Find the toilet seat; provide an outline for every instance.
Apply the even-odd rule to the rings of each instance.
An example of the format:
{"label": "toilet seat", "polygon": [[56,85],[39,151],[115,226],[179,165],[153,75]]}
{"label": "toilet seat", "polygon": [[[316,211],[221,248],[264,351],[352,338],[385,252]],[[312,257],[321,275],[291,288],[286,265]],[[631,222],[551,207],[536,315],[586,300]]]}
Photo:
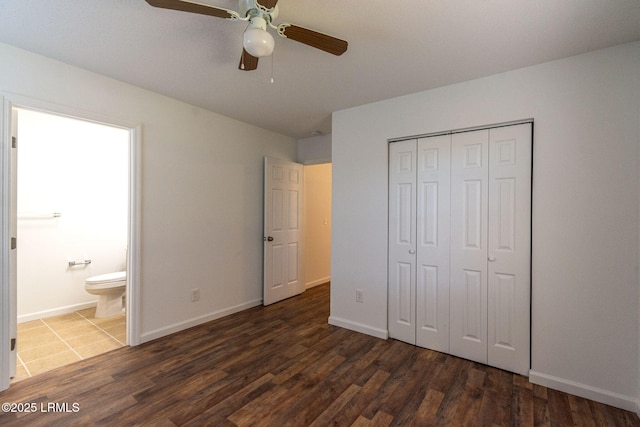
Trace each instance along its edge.
{"label": "toilet seat", "polygon": [[85,284],[87,288],[92,289],[104,289],[113,287],[114,283],[126,281],[126,271],[119,272],[109,273],[91,277],[86,279]]}
{"label": "toilet seat", "polygon": [[108,283],[125,280],[126,278],[126,271],[119,272],[109,273],[91,277],[85,280],[87,284],[95,284]]}

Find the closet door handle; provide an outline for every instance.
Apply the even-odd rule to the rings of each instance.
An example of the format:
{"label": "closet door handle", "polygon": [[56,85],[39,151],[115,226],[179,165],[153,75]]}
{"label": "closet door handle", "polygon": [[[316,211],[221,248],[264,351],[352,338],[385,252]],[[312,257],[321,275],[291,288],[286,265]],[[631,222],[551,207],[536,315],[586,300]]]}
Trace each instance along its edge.
{"label": "closet door handle", "polygon": [[496,260],[496,258],[494,257],[488,257],[488,261],[491,262],[495,262]]}
{"label": "closet door handle", "polygon": [[410,251],[409,249],[409,254],[414,254],[417,252],[415,250],[411,249]]}

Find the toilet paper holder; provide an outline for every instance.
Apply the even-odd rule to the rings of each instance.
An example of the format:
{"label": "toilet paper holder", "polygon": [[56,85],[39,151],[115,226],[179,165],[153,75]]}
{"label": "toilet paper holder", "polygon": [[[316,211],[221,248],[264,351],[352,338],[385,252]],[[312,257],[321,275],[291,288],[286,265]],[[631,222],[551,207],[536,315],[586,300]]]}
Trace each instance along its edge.
{"label": "toilet paper holder", "polygon": [[70,261],[68,262],[68,266],[71,267],[81,265],[86,265],[91,264],[92,261],[89,259],[82,261]]}

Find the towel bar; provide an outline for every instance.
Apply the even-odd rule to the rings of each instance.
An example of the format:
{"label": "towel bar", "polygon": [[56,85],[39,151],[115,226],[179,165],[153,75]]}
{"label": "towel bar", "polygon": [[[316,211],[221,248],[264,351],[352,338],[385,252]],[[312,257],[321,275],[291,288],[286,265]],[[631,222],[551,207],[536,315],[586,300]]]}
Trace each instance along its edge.
{"label": "towel bar", "polygon": [[75,261],[70,261],[68,262],[68,266],[71,267],[81,265],[86,265],[91,264],[91,260],[89,258],[88,260],[80,261],[79,262]]}

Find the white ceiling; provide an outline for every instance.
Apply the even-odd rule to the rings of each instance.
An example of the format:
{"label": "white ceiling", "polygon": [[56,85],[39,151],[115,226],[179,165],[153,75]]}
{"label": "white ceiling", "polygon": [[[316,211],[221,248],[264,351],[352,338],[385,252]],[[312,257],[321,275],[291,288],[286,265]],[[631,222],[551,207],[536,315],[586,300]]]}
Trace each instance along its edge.
{"label": "white ceiling", "polygon": [[[372,102],[498,73],[640,39],[640,0],[406,0],[400,1],[364,0],[279,0],[280,15],[275,23],[290,22],[349,41],[348,51],[341,56],[334,56],[299,43],[277,37],[273,61],[274,83],[270,83],[272,58],[262,58],[256,71],[238,71],[242,36],[246,23],[151,7],[143,0],[0,0],[0,41],[163,94],[209,110],[296,138],[308,137],[313,130],[331,132],[331,112]],[[201,3],[237,10],[237,0],[200,0]]]}

